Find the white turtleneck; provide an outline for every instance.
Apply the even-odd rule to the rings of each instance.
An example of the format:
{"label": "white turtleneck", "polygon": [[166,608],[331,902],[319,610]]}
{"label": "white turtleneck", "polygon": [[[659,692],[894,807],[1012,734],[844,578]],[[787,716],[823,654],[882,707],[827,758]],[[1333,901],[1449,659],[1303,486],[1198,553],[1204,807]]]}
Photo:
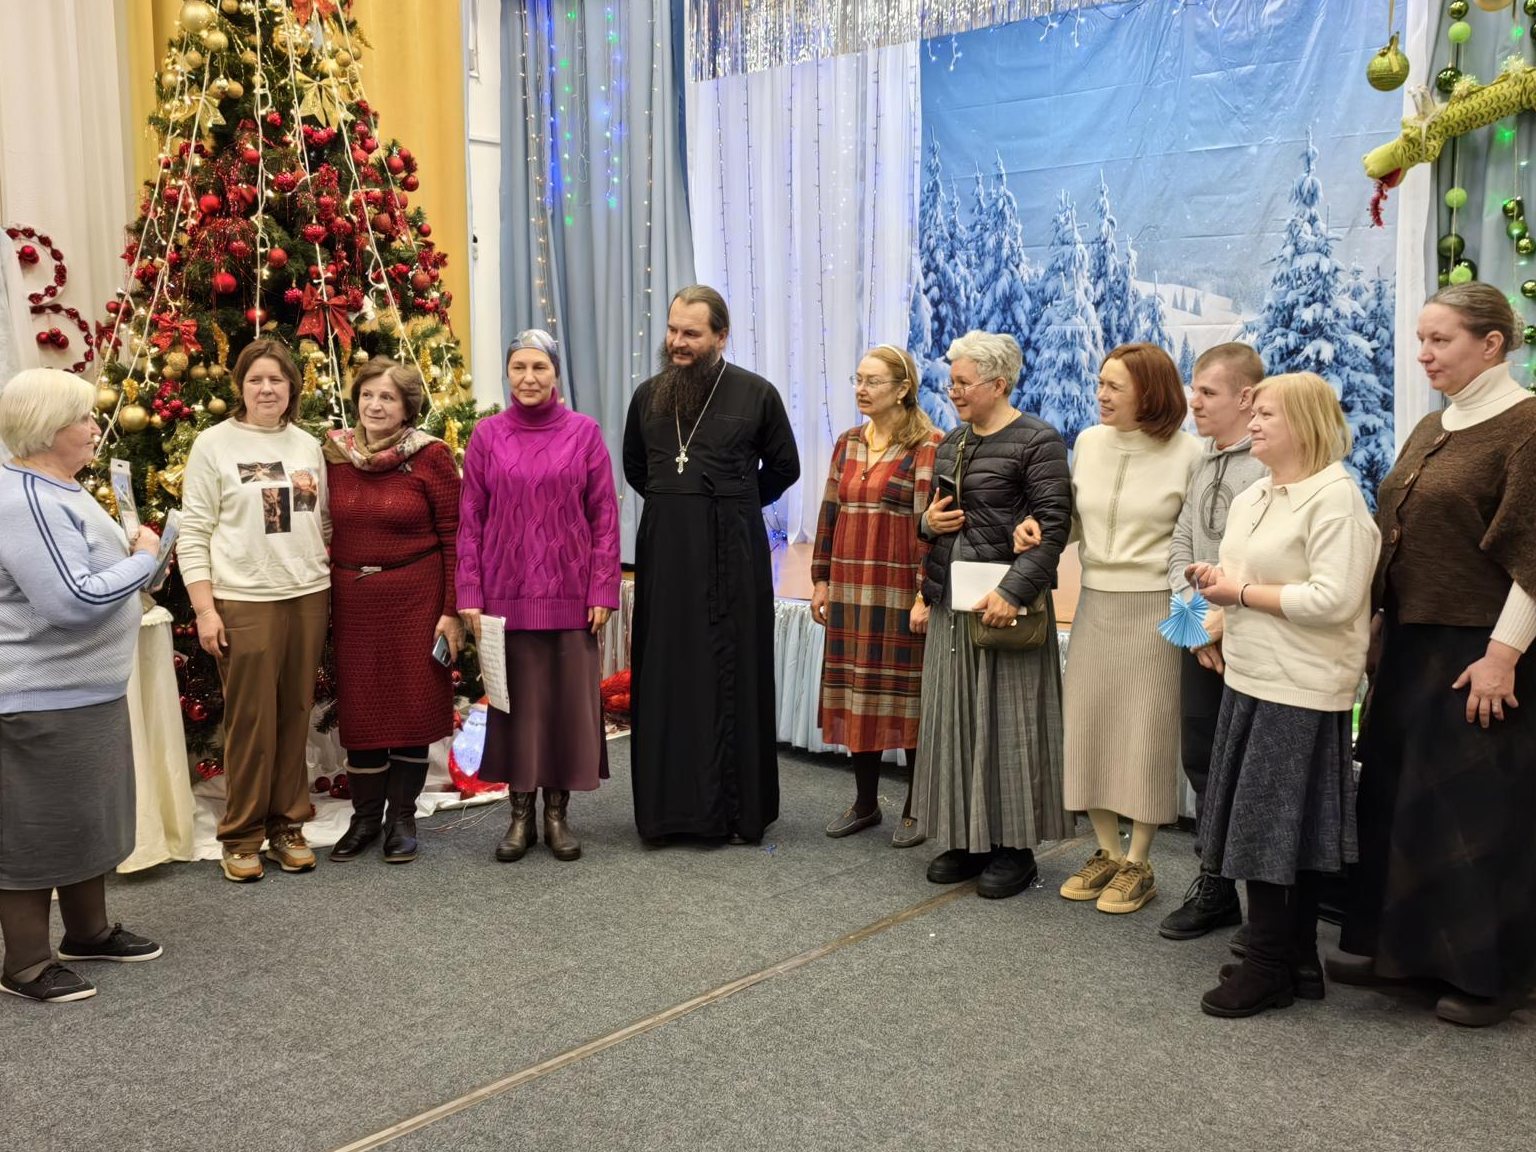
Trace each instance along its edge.
{"label": "white turtleneck", "polygon": [[[1441,414],[1442,427],[1449,432],[1458,432],[1474,427],[1507,411],[1517,404],[1536,400],[1532,393],[1521,387],[1511,376],[1506,364],[1500,363],[1483,372],[1449,398],[1449,404]],[[1518,584],[1512,582],[1511,591],[1490,638],[1525,652],[1536,637],[1536,598]]]}

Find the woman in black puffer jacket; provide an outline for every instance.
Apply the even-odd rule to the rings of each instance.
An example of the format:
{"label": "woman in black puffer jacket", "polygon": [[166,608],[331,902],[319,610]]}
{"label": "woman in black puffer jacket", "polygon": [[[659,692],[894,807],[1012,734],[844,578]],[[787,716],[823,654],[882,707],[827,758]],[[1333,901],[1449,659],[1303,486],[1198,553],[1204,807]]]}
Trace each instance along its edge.
{"label": "woman in black puffer jacket", "polygon": [[[1055,622],[1050,603],[1059,557],[1069,537],[1072,505],[1067,448],[1058,432],[1039,418],[1013,409],[1008,398],[1023,363],[1018,343],[1011,336],[972,331],[950,345],[951,397],[963,422],[939,446],[935,468],[935,498],[919,528],[931,542],[923,594],[929,607],[922,688],[921,748],[915,772],[913,814],[947,850],[931,862],[927,874],[932,883],[952,883],[979,875],[978,894],[993,898],[1015,895],[1035,879],[1034,844],[1067,836],[1071,825],[1063,805],[1061,681]],[[1020,612],[1044,592],[1047,617],[1045,643],[1029,649],[977,646],[972,639],[972,614],[991,628],[1016,627]],[[1009,564],[1009,571],[982,602],[951,611],[950,566],[960,560]],[[1040,524],[1041,544],[1015,556],[1013,526],[1031,515]],[[939,492],[942,475],[957,480],[959,507]]]}

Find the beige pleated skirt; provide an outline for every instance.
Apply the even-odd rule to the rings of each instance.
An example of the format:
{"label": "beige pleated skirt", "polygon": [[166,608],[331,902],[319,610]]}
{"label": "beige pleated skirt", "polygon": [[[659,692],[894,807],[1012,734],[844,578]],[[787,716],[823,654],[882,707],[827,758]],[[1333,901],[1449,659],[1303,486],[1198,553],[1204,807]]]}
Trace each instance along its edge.
{"label": "beige pleated skirt", "polygon": [[1163,824],[1176,820],[1180,743],[1180,650],[1163,639],[1156,626],[1169,612],[1169,592],[1107,592],[1083,588],[1071,630],[1064,684],[1064,805],[1074,812],[1098,807],[1144,823]]}

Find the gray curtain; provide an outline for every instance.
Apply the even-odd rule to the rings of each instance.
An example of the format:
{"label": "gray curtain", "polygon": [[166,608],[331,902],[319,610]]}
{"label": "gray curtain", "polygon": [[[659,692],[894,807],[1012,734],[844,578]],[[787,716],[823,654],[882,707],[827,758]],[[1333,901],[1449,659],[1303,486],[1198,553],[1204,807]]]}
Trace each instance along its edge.
{"label": "gray curtain", "polygon": [[624,420],[632,391],[652,372],[672,291],[694,280],[677,52],[676,0],[503,0],[502,216],[504,223],[501,255],[503,344],[527,327],[546,327],[560,339],[564,356],[562,375],[568,404],[600,422],[608,444],[620,497],[624,557],[631,560],[639,500],[623,483],[619,460]]}
{"label": "gray curtain", "polygon": [[[1520,256],[1509,234],[1502,204],[1510,198],[1523,197],[1527,227],[1536,238],[1536,142],[1536,121],[1524,113],[1459,136],[1447,144],[1434,167],[1431,200],[1432,222],[1426,234],[1426,289],[1436,291],[1438,275],[1452,266],[1437,253],[1437,241],[1453,229],[1452,214],[1444,196],[1455,185],[1466,190],[1469,203],[1455,213],[1454,230],[1465,242],[1465,257],[1475,263],[1477,280],[1499,287],[1512,300],[1524,324],[1536,324],[1536,302],[1521,295],[1521,284],[1536,280],[1536,257]],[[1454,60],[1459,70],[1485,84],[1496,79],[1509,56],[1532,60],[1531,19],[1524,15],[1521,0],[1511,6],[1499,12],[1485,12],[1474,2],[1464,18],[1473,31],[1470,39],[1459,47],[1451,44],[1446,34],[1453,21],[1444,4],[1430,6],[1429,39],[1432,62],[1427,75],[1411,75],[1409,85],[1427,83],[1440,103],[1449,97],[1434,88],[1435,75]],[[1517,381],[1530,386],[1533,376],[1528,365],[1536,358],[1536,348],[1515,349],[1508,364]],[[1415,353],[1417,348],[1399,350],[1399,355]]]}

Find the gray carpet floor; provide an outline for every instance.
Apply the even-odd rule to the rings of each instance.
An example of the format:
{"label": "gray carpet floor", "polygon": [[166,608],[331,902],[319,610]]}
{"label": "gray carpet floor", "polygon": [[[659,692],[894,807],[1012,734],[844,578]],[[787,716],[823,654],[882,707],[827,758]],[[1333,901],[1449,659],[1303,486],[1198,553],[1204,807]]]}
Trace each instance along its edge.
{"label": "gray carpet floor", "polygon": [[[834,842],[820,828],[852,795],[851,774],[838,761],[782,754],[783,816],[761,846],[643,848],[632,830],[625,741],[612,745],[614,777],[599,794],[574,798],[572,818],[587,847],[582,861],[560,865],[541,847],[514,866],[492,861],[506,806],[423,820],[424,858],[404,868],[369,859],[235,887],[211,864],[167,866],[110,882],[111,915],[166,945],[164,958],[141,965],[82,965],[102,989],[93,1001],[50,1007],[0,1001],[0,1151],[329,1150],[925,901],[940,892],[922,877],[932,846],[894,852],[887,843],[905,787],[887,780],[882,827]],[[1195,872],[1189,836],[1166,832],[1154,852],[1162,895],[1140,915],[1113,918],[1059,899],[1054,890],[1090,850],[1070,844],[1042,859],[1042,885],[1006,902],[959,898],[396,1140],[390,1150],[794,1148],[1291,1149],[1536,1149],[1536,1013],[1478,1033],[1437,1022],[1425,997],[1332,989],[1327,1000],[1232,1023],[1203,1017],[1197,1003],[1227,953],[1220,937],[1172,945],[1154,931]]]}

